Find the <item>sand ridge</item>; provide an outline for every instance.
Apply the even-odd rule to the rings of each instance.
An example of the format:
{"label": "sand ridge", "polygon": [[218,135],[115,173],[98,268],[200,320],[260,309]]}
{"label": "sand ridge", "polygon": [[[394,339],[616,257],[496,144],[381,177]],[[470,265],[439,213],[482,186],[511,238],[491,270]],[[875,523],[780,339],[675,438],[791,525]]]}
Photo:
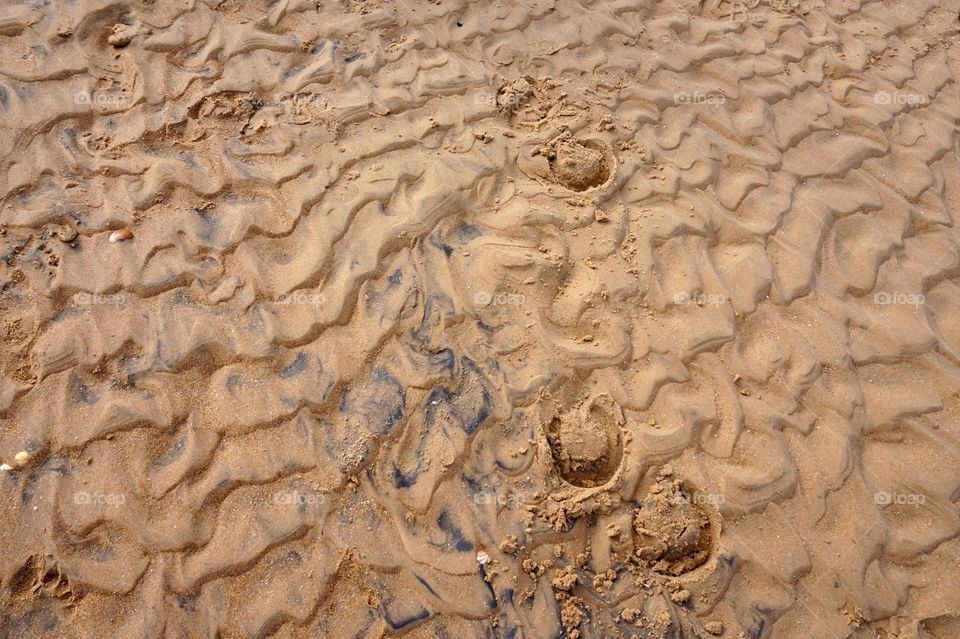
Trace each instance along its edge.
{"label": "sand ridge", "polygon": [[957,1],[681,0],[621,2],[129,1],[78,1],[0,6],[0,463],[0,637],[542,637],[951,639],[960,635],[960,355],[958,96]]}

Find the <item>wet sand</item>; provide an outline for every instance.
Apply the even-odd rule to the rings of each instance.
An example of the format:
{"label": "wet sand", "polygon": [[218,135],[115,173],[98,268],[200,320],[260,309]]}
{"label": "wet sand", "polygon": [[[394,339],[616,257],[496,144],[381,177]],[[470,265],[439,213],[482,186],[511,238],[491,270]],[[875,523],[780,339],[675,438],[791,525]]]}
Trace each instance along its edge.
{"label": "wet sand", "polygon": [[960,1],[690,0],[475,2],[77,0],[3,4],[0,11],[0,594],[0,637],[314,638],[958,639],[960,628],[960,167],[957,151]]}

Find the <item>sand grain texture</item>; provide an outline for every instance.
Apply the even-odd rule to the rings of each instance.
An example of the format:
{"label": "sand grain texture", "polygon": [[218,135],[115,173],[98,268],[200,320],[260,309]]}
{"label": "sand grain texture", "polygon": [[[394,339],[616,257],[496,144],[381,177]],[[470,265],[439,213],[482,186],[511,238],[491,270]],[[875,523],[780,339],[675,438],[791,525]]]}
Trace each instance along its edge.
{"label": "sand grain texture", "polygon": [[449,637],[706,639],[955,639],[960,636],[960,216],[958,0],[690,0],[475,2],[276,0],[78,0],[0,5],[0,588],[0,637],[291,638]]}

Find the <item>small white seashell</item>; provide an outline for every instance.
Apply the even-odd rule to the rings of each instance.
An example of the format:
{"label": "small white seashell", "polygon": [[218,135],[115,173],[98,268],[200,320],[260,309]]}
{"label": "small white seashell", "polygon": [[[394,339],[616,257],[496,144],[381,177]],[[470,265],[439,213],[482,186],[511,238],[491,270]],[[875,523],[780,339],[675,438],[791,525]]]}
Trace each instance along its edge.
{"label": "small white seashell", "polygon": [[129,240],[133,238],[133,233],[127,228],[123,228],[112,232],[109,237],[109,241],[112,243]]}
{"label": "small white seashell", "polygon": [[478,563],[482,565],[487,564],[490,560],[489,555],[484,551],[478,551],[476,558]]}
{"label": "small white seashell", "polygon": [[33,456],[31,454],[25,451],[19,451],[15,456],[14,460],[17,466],[21,467],[27,465]]}
{"label": "small white seashell", "polygon": [[13,467],[8,464],[4,463],[0,465],[0,471],[8,471],[13,470]]}

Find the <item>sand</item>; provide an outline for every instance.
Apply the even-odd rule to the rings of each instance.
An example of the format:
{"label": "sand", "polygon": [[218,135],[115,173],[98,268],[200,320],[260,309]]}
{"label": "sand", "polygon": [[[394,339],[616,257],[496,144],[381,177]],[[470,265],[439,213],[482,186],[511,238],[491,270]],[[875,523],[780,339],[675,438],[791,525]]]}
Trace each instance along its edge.
{"label": "sand", "polygon": [[0,638],[332,638],[958,639],[960,627],[960,165],[957,151],[960,0],[687,0],[474,2],[350,0],[3,1],[0,15]]}

